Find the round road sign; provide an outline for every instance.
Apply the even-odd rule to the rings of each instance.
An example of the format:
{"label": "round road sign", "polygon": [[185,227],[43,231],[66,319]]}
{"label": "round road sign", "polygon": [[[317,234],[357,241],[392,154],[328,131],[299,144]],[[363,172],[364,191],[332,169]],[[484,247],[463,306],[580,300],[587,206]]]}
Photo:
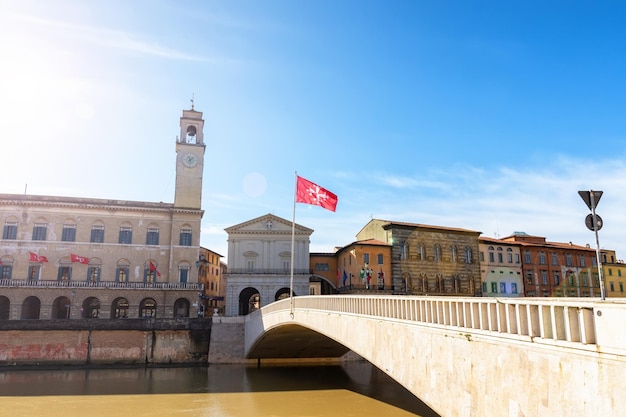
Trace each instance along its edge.
{"label": "round road sign", "polygon": [[[593,214],[590,214],[586,216],[585,220],[585,224],[588,229],[592,231],[594,231],[593,218]],[[600,230],[602,228],[603,222],[600,216],[596,214],[595,216],[596,218],[596,230]]]}

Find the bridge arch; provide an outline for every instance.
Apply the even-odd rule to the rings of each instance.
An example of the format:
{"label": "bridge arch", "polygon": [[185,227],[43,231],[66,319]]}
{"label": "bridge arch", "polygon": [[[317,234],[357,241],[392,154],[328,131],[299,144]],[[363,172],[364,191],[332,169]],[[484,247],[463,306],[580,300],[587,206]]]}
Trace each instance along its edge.
{"label": "bridge arch", "polygon": [[[245,357],[251,359],[273,358],[338,357],[349,348],[392,377],[442,416],[470,417],[476,415],[493,415],[513,417],[543,415],[565,415],[572,417],[595,415],[619,416],[621,393],[626,392],[626,343],[622,333],[614,331],[617,322],[622,330],[626,321],[626,302],[571,299],[504,299],[500,298],[362,295],[302,296],[273,303],[245,317]],[[572,401],[572,394],[580,396],[580,401]],[[496,396],[508,401],[495,401]]]}

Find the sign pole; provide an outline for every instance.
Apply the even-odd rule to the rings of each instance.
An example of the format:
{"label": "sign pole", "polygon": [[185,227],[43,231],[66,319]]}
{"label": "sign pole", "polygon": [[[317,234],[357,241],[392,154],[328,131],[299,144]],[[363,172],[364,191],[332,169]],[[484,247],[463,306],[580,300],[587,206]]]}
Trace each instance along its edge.
{"label": "sign pole", "polygon": [[600,251],[599,239],[598,232],[598,218],[595,212],[595,207],[597,203],[595,200],[595,194],[593,190],[590,193],[590,199],[593,223],[592,221],[595,236],[596,244],[596,251],[597,265],[599,277],[600,288],[601,296],[601,300],[606,300],[605,286],[602,265]]}

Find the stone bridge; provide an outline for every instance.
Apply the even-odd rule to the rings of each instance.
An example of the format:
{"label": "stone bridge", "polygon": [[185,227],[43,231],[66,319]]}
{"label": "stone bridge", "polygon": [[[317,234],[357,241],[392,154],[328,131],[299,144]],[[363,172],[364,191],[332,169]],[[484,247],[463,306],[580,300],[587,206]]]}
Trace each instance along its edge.
{"label": "stone bridge", "polygon": [[468,298],[460,297],[334,295],[295,297],[278,301],[248,315],[245,321],[245,356],[250,359],[338,357],[351,350],[368,360],[408,389],[443,417],[525,417],[626,416],[623,402],[626,397],[626,299],[610,300],[559,298]]}

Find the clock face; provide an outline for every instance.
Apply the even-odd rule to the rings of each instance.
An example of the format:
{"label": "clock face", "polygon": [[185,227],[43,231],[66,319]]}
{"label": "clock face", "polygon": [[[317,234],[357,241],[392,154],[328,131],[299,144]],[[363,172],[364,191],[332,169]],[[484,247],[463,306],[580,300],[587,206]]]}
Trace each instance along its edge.
{"label": "clock face", "polygon": [[198,162],[198,160],[195,154],[192,153],[188,153],[183,156],[182,160],[184,165],[187,167],[191,168],[196,166]]}

